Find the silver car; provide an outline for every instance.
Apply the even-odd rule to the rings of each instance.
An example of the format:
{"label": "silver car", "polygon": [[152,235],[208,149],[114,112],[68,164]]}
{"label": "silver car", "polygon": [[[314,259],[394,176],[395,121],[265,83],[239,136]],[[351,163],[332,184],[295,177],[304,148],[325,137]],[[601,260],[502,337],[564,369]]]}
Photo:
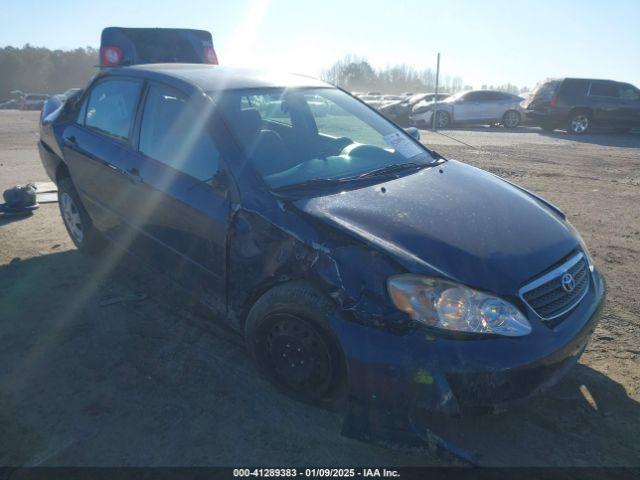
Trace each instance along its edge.
{"label": "silver car", "polygon": [[442,101],[416,105],[412,111],[410,118],[411,124],[418,127],[432,125],[434,112],[436,128],[445,128],[453,124],[501,124],[508,128],[513,128],[518,126],[524,115],[520,102],[524,99],[518,96],[505,92],[486,90],[475,90],[455,94]]}

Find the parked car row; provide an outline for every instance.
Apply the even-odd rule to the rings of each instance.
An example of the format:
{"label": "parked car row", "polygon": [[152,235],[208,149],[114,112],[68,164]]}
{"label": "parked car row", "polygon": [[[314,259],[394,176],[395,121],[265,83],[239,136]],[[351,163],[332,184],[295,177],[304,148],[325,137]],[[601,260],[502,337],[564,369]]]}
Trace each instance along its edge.
{"label": "parked car row", "polygon": [[516,95],[504,92],[487,90],[474,90],[454,94],[441,101],[419,104],[414,107],[410,116],[410,124],[419,127],[430,126],[434,124],[438,128],[446,128],[454,124],[484,123],[495,124],[501,124],[509,129],[519,126],[524,113],[520,104],[524,99]]}
{"label": "parked car row", "polygon": [[[41,110],[47,99],[51,96],[47,94],[36,94],[32,93],[26,94],[18,94],[16,90],[13,94],[17,95],[17,98],[4,100],[0,100],[0,109],[38,110]],[[61,94],[55,95],[61,99],[59,100],[65,100],[82,90],[79,88],[71,88]]]}
{"label": "parked car row", "polygon": [[[388,118],[402,125],[443,128],[464,124],[500,124],[507,128],[515,128],[525,120],[547,131],[563,128],[571,134],[584,134],[594,127],[606,127],[625,132],[640,126],[640,90],[629,83],[598,79],[562,78],[544,81],[532,93],[521,96],[499,91],[487,90],[475,90],[457,93],[451,96],[442,93],[436,100],[434,94],[421,94],[375,107]],[[373,104],[362,96],[366,103]]]}
{"label": "parked car row", "polygon": [[50,96],[46,94],[26,94],[13,99],[8,100],[0,103],[0,109],[9,109],[32,110],[41,110],[45,102]]}

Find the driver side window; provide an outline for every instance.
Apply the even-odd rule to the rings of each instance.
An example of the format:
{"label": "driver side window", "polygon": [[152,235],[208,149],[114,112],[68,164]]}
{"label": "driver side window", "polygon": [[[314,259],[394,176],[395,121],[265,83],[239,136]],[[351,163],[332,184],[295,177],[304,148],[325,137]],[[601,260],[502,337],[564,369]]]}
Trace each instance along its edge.
{"label": "driver side window", "polygon": [[620,98],[624,100],[640,100],[640,91],[631,85],[627,84],[622,84],[619,89],[620,93]]}
{"label": "driver side window", "polygon": [[202,181],[210,180],[218,170],[220,154],[209,129],[209,119],[208,112],[195,108],[187,97],[172,88],[158,85],[151,85],[146,96],[140,132],[139,151],[149,157]]}
{"label": "driver side window", "polygon": [[383,148],[389,148],[389,145],[385,144],[378,132],[354,115],[351,114],[335,103],[328,99],[324,98],[317,98],[312,95],[305,95],[305,99],[314,114],[314,118],[319,133],[333,137],[347,137],[357,143],[373,145]]}

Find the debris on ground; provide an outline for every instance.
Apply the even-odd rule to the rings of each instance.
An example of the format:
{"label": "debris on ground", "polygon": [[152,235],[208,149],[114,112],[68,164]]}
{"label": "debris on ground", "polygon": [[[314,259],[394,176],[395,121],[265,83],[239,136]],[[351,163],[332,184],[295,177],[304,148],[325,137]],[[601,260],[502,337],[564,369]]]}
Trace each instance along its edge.
{"label": "debris on ground", "polygon": [[5,203],[0,204],[0,211],[5,215],[29,215],[31,212],[39,207],[36,196],[36,188],[34,184],[27,184],[25,185],[17,185],[4,191],[3,196]]}

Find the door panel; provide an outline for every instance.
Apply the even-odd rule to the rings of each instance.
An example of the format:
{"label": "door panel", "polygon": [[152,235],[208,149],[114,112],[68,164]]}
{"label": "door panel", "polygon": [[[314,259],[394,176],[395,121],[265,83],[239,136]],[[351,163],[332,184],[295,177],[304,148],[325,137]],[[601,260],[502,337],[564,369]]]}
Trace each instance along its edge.
{"label": "door panel", "polygon": [[619,98],[620,105],[617,113],[616,114],[619,119],[619,124],[624,127],[631,127],[640,126],[640,90],[629,84],[619,84],[620,100]]}
{"label": "door panel", "polygon": [[134,251],[160,268],[204,301],[217,313],[223,313],[226,307],[225,288],[227,218],[230,209],[225,187],[214,187],[211,180],[218,172],[219,159],[212,119],[213,105],[207,97],[190,98],[176,89],[151,82],[147,89],[142,107],[138,141],[139,151],[133,154],[136,178],[123,217],[139,234],[131,246]]}
{"label": "door panel", "polygon": [[121,227],[121,216],[117,213],[127,206],[129,182],[125,174],[129,166],[131,150],[129,140],[142,86],[142,81],[120,77],[107,77],[92,85],[85,99],[76,123],[69,125],[63,133],[63,148],[73,181],[95,226],[106,233]]}
{"label": "door panel", "polygon": [[604,81],[592,81],[589,92],[589,102],[592,108],[595,123],[606,126],[614,126],[619,124],[620,120],[620,109],[621,105],[618,88],[614,82]]}
{"label": "door panel", "polygon": [[477,117],[478,113],[479,106],[479,102],[473,101],[463,101],[454,103],[454,121],[468,121],[473,119]]}
{"label": "door panel", "polygon": [[216,189],[210,184],[198,181],[193,178],[159,162],[139,155],[140,166],[140,181],[133,188],[125,218],[140,233],[131,247],[136,253],[166,272],[170,272],[171,277],[188,289],[204,299],[209,306],[220,313],[224,311],[225,252],[229,202],[224,191]]}

